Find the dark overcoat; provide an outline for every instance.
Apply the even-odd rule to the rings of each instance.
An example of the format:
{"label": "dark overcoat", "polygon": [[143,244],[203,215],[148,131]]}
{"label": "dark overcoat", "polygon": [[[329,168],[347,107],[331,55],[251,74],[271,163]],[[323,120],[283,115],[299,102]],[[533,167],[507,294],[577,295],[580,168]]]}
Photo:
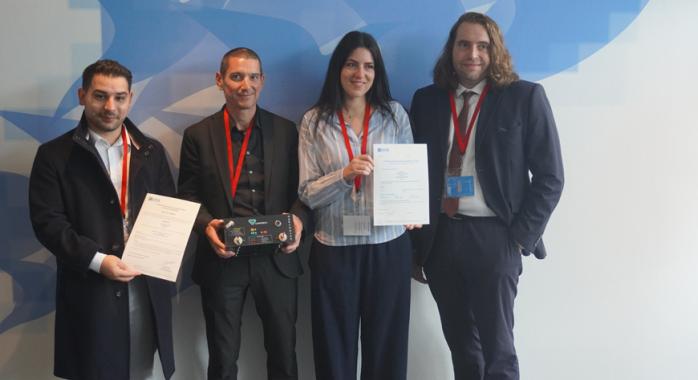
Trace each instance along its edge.
{"label": "dark overcoat", "polygon": [[[121,257],[124,247],[124,240],[119,198],[106,170],[94,146],[87,140],[88,132],[84,115],[76,128],[55,139],[40,146],[36,155],[29,182],[29,201],[31,221],[38,240],[56,257],[57,266],[54,375],[74,379],[129,380],[129,311],[127,283],[110,280],[88,268],[96,251]],[[163,147],[160,143],[143,135],[130,120],[126,119],[125,124],[130,137],[139,146],[131,152],[128,205],[131,215],[137,216],[147,192],[171,196],[175,191],[172,177]],[[173,288],[172,283],[146,276],[146,282],[152,304],[159,355],[166,379],[174,373],[174,359],[172,341],[171,297]]]}

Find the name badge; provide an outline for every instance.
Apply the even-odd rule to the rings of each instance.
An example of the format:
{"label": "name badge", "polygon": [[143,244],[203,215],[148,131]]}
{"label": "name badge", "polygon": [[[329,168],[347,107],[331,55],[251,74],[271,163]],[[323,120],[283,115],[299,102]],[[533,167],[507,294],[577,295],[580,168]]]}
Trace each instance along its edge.
{"label": "name badge", "polygon": [[448,176],[446,182],[447,189],[446,187],[447,196],[451,198],[459,198],[474,195],[474,180],[473,176]]}
{"label": "name badge", "polygon": [[130,235],[131,227],[127,219],[123,219],[123,229],[124,243],[126,243],[127,242]]}
{"label": "name badge", "polygon": [[370,216],[364,215],[343,215],[343,232],[345,236],[369,236],[371,227],[371,220]]}

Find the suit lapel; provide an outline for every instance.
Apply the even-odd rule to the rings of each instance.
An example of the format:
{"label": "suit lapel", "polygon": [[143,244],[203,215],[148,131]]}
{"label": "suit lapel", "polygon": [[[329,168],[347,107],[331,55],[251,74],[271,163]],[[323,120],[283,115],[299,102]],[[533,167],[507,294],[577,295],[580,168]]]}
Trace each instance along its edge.
{"label": "suit lapel", "polygon": [[475,142],[477,146],[481,145],[484,139],[491,129],[491,125],[490,121],[501,99],[501,91],[496,87],[492,85],[484,101],[478,118],[475,138]]}
{"label": "suit lapel", "polygon": [[131,182],[133,178],[138,178],[138,175],[144,163],[144,156],[145,154],[149,155],[152,148],[149,142],[145,140],[145,136],[141,135],[130,121],[128,118],[125,122],[131,143],[129,169],[129,182]]}
{"label": "suit lapel", "polygon": [[437,97],[437,102],[435,106],[437,110],[437,120],[435,120],[435,128],[437,128],[437,135],[439,146],[441,147],[440,156],[440,162],[446,165],[447,161],[447,155],[449,148],[449,134],[452,117],[451,112],[449,95],[450,91],[441,91],[438,93],[442,96]]}
{"label": "suit lapel", "polygon": [[136,184],[136,179],[139,178],[139,174],[145,163],[145,155],[151,154],[152,147],[145,137],[128,118],[124,121],[131,143],[129,152],[128,183],[128,194],[129,209],[133,212],[133,207],[130,203],[130,197],[132,193],[132,185]]}
{"label": "suit lapel", "polygon": [[147,147],[141,146],[137,150],[133,145],[130,151],[131,157],[129,164],[129,186],[132,184],[134,179],[138,177],[140,171],[143,166],[143,154],[147,151]]}
{"label": "suit lapel", "polygon": [[211,126],[209,129],[210,140],[213,153],[216,161],[219,177],[225,190],[225,198],[229,207],[231,215],[233,211],[233,200],[231,196],[231,187],[228,166],[228,158],[226,136],[225,128],[228,128],[224,125],[223,110],[213,115],[211,122]]}
{"label": "suit lapel", "polygon": [[265,207],[268,211],[271,204],[271,198],[270,187],[272,178],[275,178],[272,176],[274,153],[274,126],[273,121],[270,116],[259,107],[257,112],[258,116],[259,126],[262,132],[263,145],[264,173]]}

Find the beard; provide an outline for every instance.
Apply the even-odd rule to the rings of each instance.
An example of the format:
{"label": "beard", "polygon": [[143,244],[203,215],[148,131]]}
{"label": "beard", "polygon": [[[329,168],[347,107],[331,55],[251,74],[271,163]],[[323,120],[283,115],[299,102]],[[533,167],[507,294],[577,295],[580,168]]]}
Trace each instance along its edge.
{"label": "beard", "polygon": [[112,132],[117,130],[123,125],[124,118],[119,117],[119,115],[115,113],[105,113],[87,114],[86,112],[86,117],[89,127],[98,133],[105,133]]}

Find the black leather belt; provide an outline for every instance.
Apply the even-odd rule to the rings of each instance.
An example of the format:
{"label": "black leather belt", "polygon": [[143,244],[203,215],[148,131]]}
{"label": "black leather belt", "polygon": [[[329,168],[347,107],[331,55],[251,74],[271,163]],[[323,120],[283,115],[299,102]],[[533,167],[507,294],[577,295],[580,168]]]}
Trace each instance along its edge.
{"label": "black leather belt", "polygon": [[474,221],[478,220],[482,221],[483,220],[495,219],[498,217],[494,216],[471,216],[457,213],[452,216],[448,216],[447,214],[441,212],[441,216],[448,219],[453,220],[462,221],[469,220]]}
{"label": "black leather belt", "polygon": [[450,216],[444,213],[440,214],[445,218],[453,220],[457,220],[461,221],[472,218],[472,217],[466,215],[460,214],[457,213],[452,216]]}

